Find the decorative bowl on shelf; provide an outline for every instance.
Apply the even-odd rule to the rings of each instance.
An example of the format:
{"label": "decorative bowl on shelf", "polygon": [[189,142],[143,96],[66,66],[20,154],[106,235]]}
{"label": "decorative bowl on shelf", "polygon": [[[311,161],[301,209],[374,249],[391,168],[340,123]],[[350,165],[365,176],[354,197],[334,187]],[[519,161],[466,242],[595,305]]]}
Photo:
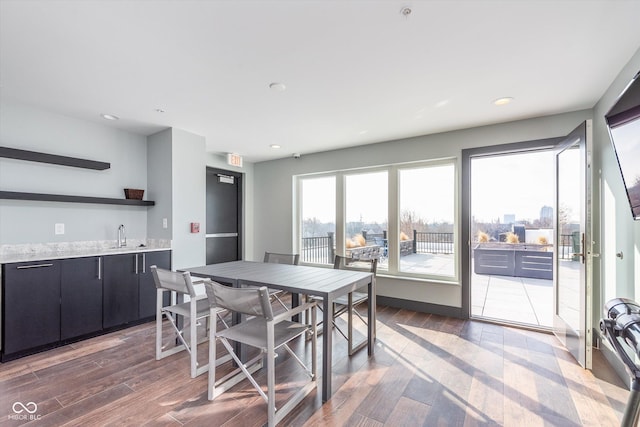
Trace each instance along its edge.
{"label": "decorative bowl on shelf", "polygon": [[126,200],[127,199],[142,200],[144,194],[144,190],[140,189],[131,189],[125,188],[124,191]]}

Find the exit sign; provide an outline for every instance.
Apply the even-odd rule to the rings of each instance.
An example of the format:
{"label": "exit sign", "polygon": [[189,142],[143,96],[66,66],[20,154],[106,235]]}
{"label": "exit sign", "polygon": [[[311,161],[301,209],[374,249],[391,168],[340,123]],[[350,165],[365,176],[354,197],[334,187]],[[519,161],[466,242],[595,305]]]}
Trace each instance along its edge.
{"label": "exit sign", "polygon": [[232,166],[241,167],[243,166],[243,161],[242,156],[238,155],[239,154],[228,153],[227,156],[227,163]]}

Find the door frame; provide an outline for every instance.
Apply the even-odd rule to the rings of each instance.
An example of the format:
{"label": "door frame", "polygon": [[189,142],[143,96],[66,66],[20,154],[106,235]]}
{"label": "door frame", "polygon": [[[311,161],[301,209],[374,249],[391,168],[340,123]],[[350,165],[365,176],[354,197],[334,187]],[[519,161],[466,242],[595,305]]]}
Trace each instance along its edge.
{"label": "door frame", "polygon": [[564,137],[556,137],[544,139],[518,142],[466,149],[461,151],[461,228],[460,232],[461,238],[461,302],[461,315],[467,319],[471,317],[471,283],[472,271],[471,267],[472,247],[471,224],[471,162],[474,157],[523,153],[530,151],[553,150]]}
{"label": "door frame", "polygon": [[[556,209],[554,223],[555,238],[554,243],[554,297],[553,330],[554,334],[581,366],[587,369],[592,369],[592,350],[593,336],[592,332],[593,290],[593,250],[594,242],[592,211],[593,180],[591,155],[593,138],[592,133],[592,120],[586,120],[560,140],[554,152],[555,161],[556,189]],[[566,333],[572,327],[558,314],[559,308],[558,300],[560,281],[558,277],[560,269],[557,245],[560,241],[559,217],[560,213],[558,161],[559,155],[574,146],[578,141],[580,153],[580,171],[582,178],[580,185],[580,205],[583,210],[580,215],[581,252],[580,291],[580,322],[585,321],[582,325],[583,330],[574,331],[576,335]]]}
{"label": "door frame", "polygon": [[[238,204],[237,208],[238,240],[237,244],[238,246],[238,255],[239,259],[244,259],[244,184],[244,174],[239,172],[214,167],[206,166],[206,175],[219,175],[217,174],[232,176],[237,181],[238,189],[238,198],[237,200]],[[205,223],[205,241],[206,239],[206,221]],[[206,182],[205,184],[205,194],[206,192]],[[205,219],[207,215],[205,211]]]}

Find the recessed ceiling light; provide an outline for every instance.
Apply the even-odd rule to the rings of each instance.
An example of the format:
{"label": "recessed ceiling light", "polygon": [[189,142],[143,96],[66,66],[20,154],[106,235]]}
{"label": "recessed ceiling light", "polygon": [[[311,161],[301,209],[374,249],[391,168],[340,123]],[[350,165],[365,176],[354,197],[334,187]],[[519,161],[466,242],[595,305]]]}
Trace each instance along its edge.
{"label": "recessed ceiling light", "polygon": [[286,88],[285,84],[277,82],[274,82],[269,84],[269,88],[274,91],[281,92],[286,90]]}
{"label": "recessed ceiling light", "polygon": [[409,7],[403,7],[400,12],[403,16],[407,17],[408,16],[412,13],[412,9]]}
{"label": "recessed ceiling light", "polygon": [[119,117],[114,115],[108,114],[101,114],[101,116],[103,119],[110,120],[119,120]]}
{"label": "recessed ceiling light", "polygon": [[278,149],[282,147],[281,146],[277,144],[272,144],[271,143],[270,148],[274,149]]}
{"label": "recessed ceiling light", "polygon": [[506,105],[510,103],[515,99],[511,97],[502,97],[504,98],[499,98],[493,101],[493,104],[497,106],[501,106]]}

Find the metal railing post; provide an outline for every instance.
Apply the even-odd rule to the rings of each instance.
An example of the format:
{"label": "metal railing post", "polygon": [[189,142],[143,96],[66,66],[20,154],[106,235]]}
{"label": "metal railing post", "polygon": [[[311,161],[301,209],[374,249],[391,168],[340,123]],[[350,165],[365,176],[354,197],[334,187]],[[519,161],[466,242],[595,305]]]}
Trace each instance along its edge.
{"label": "metal railing post", "polygon": [[417,230],[414,229],[413,232],[413,238],[412,251],[414,254],[417,253]]}
{"label": "metal railing post", "polygon": [[332,263],[335,258],[334,237],[334,232],[327,232],[328,236],[327,238],[328,242],[327,247],[328,245],[328,263]]}

